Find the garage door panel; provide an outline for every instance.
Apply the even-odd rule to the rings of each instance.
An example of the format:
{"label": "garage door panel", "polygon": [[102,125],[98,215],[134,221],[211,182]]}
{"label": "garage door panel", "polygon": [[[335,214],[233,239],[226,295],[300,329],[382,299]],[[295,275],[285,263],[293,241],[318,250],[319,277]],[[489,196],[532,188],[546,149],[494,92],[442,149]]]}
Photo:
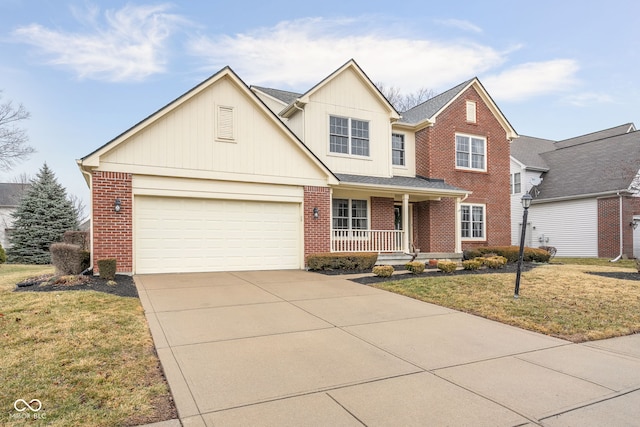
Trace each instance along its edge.
{"label": "garage door panel", "polygon": [[249,270],[262,269],[299,268],[301,247],[300,226],[300,205],[295,203],[278,203],[224,200],[167,198],[138,196],[135,202],[135,229],[136,273],[199,271]]}

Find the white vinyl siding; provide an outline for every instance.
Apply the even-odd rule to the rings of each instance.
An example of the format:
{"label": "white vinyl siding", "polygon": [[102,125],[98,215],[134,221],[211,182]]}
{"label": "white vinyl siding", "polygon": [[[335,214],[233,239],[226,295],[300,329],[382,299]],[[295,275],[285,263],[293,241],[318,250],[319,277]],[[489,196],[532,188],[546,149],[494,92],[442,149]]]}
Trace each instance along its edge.
{"label": "white vinyl siding", "polygon": [[[529,210],[528,222],[532,224],[532,244],[537,247],[542,245],[553,246],[557,248],[557,256],[578,257],[598,257],[598,234],[597,199],[590,199],[572,200],[560,202],[533,204]],[[520,217],[521,223],[522,213]]]}
{"label": "white vinyl siding", "polygon": [[455,140],[456,158],[456,168],[461,169],[484,171],[486,171],[486,139],[482,137],[468,135],[456,134]]}
{"label": "white vinyl siding", "polygon": [[157,197],[136,196],[134,209],[135,269],[136,274],[153,273],[193,272],[251,270],[292,269],[300,268],[301,236],[300,203],[289,203],[212,199]]}

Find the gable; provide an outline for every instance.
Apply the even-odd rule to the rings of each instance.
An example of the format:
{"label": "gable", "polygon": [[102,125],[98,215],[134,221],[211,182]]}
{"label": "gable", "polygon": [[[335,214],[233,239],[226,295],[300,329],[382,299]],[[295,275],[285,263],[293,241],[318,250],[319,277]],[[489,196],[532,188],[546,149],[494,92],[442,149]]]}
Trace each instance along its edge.
{"label": "gable", "polygon": [[98,169],[149,175],[236,180],[254,182],[324,185],[335,178],[274,115],[260,100],[229,71],[223,73],[204,87],[198,87],[191,96],[184,96],[144,121],[104,147],[81,161],[84,167],[94,166]]}

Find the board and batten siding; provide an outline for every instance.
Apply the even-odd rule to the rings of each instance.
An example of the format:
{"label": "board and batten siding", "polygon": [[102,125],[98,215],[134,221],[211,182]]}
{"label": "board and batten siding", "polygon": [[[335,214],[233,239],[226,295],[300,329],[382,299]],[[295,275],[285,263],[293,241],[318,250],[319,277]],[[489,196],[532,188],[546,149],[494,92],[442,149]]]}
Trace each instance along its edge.
{"label": "board and batten siding", "polygon": [[[241,181],[307,185],[326,185],[326,174],[318,168],[290,134],[276,123],[268,111],[264,110],[238,88],[230,78],[224,78],[154,122],[143,128],[102,156],[100,160],[100,169],[114,171],[126,170],[135,174]],[[222,135],[220,125],[233,126],[233,130],[226,129]],[[219,121],[221,109],[224,113],[223,121]],[[233,117],[228,116],[231,108]]]}
{"label": "board and batten siding", "polygon": [[[531,206],[529,214],[529,220],[532,226],[532,239],[536,246],[544,245],[556,247],[558,257],[598,257],[598,234],[597,199],[591,199],[585,199],[537,204]],[[548,237],[548,241],[543,240]]]}
{"label": "board and batten siding", "polygon": [[[311,94],[309,102],[305,107],[304,113],[299,113],[295,116],[305,116],[305,128],[301,129],[295,124],[298,117],[290,119],[289,125],[298,132],[304,132],[304,143],[310,147],[333,172],[386,177],[391,177],[391,128],[390,113],[380,100],[357,75],[354,71],[349,69],[328,82],[317,91]],[[361,156],[353,156],[333,153],[329,152],[329,116],[337,116],[365,121],[369,122],[369,143],[370,153],[369,157]]]}

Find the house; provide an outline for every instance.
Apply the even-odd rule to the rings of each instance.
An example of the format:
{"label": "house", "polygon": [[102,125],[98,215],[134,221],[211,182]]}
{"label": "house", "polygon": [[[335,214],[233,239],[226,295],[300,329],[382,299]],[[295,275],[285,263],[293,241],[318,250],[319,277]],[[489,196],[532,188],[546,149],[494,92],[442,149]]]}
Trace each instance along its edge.
{"label": "house", "polygon": [[0,244],[5,249],[10,247],[9,237],[13,228],[14,219],[12,215],[16,210],[20,203],[22,198],[30,184],[14,183],[0,183]]}
{"label": "house", "polygon": [[408,253],[416,250],[433,257],[459,257],[463,249],[474,245],[505,245],[510,243],[509,174],[509,141],[518,136],[476,77],[401,114],[395,110],[355,61],[351,60],[303,94],[247,85],[227,67],[77,162],[92,192],[91,211],[92,254],[94,266],[99,259],[116,257],[119,272],[139,273],[304,268],[307,255],[322,252],[351,252]]}
{"label": "house", "polygon": [[512,244],[518,244],[523,214],[519,199],[527,191],[534,197],[529,211],[525,244],[529,246],[556,246],[558,256],[615,258],[619,256],[633,257],[640,255],[640,230],[635,231],[640,220],[640,200],[638,196],[638,171],[640,167],[640,134],[631,122],[616,127],[560,141],[555,141],[523,136],[511,144]]}

